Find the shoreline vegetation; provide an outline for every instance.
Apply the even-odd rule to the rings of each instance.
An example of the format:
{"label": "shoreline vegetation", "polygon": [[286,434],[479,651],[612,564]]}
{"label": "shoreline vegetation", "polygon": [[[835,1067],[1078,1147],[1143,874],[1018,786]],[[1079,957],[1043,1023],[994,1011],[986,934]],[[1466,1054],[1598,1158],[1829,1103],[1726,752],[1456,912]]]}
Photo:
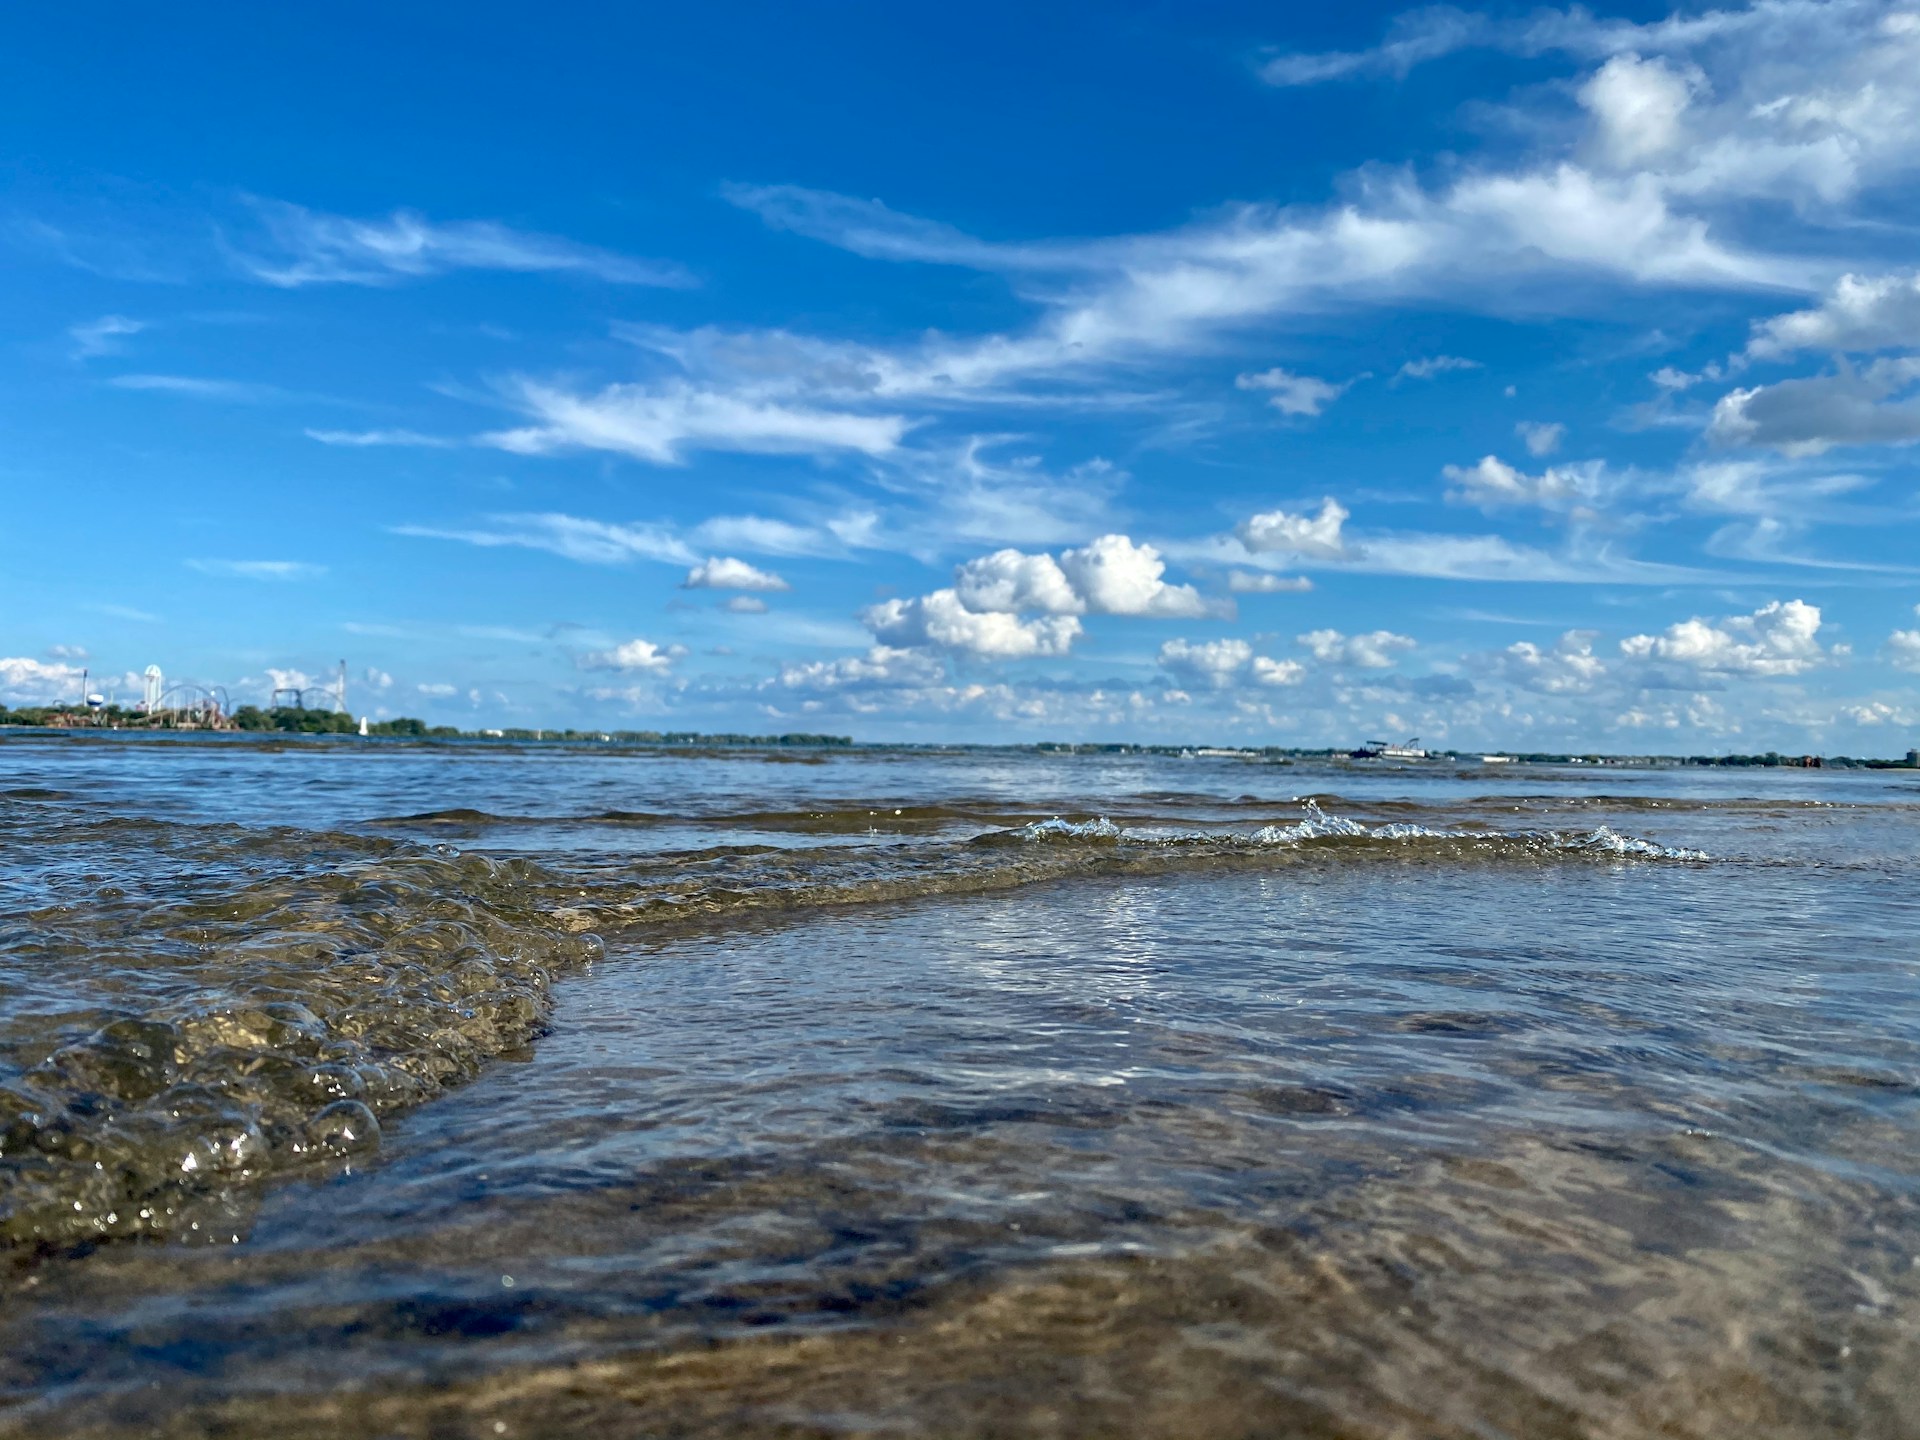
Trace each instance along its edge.
{"label": "shoreline vegetation", "polygon": [[[524,728],[517,727],[465,730],[405,716],[366,722],[344,712],[294,708],[238,707],[224,729],[152,726],[141,712],[111,706],[95,710],[72,706],[10,708],[0,704],[0,735],[7,730],[218,736],[298,736],[385,740],[593,744],[670,748],[934,749],[1009,749],[1058,754],[1194,756],[1284,763],[1300,759],[1320,760],[1350,757],[1345,747],[1205,746],[1119,742],[1042,742],[983,746],[935,742],[858,742],[851,737],[805,732],[760,735],[730,732]],[[1841,769],[1920,769],[1920,750],[1909,750],[1903,758],[1797,755],[1774,752],[1713,755],[1615,755],[1590,752],[1504,752],[1496,756],[1474,751],[1430,751],[1426,760],[1376,759],[1357,762],[1419,765],[1431,761],[1640,767],[1734,767]]]}

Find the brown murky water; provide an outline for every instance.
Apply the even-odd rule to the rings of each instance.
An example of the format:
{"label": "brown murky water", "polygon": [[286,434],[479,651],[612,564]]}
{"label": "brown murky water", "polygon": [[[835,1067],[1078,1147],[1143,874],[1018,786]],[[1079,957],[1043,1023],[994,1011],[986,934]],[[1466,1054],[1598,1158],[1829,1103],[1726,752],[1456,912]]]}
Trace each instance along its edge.
{"label": "brown murky water", "polygon": [[1528,771],[894,751],[767,759],[498,747],[134,745],[6,740],[0,753],[0,1434],[747,1435],[1889,1436],[1918,1434],[1920,793],[1914,775]]}

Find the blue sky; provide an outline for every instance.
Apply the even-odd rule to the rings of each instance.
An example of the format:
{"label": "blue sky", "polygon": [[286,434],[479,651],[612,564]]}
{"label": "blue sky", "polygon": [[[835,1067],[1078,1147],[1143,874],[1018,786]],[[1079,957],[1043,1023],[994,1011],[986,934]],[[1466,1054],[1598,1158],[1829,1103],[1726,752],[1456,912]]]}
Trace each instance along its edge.
{"label": "blue sky", "polygon": [[251,701],[348,661],[353,709],[463,724],[834,730],[872,739],[1119,739],[1331,744],[1404,733],[1459,747],[1902,752],[1920,736],[1920,4],[1913,0],[1769,0],[1716,10],[1017,4],[620,6],[42,7],[9,15],[0,56],[0,701],[77,696],[81,668],[126,700],[147,663]]}

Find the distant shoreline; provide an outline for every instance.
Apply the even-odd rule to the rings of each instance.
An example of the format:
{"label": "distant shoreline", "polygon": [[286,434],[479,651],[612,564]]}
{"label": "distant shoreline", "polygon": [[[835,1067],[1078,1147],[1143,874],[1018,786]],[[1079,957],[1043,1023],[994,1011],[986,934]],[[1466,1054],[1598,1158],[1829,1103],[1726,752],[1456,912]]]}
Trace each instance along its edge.
{"label": "distant shoreline", "polygon": [[1345,760],[1357,767],[1414,770],[1436,763],[1473,766],[1486,763],[1652,769],[1717,768],[1920,770],[1920,751],[1901,758],[1799,755],[1772,752],[1714,755],[1622,755],[1588,752],[1433,751],[1425,758],[1355,757],[1342,746],[1231,746],[1121,742],[996,742],[862,741],[846,736],[794,732],[759,735],[730,732],[508,728],[465,730],[405,719],[374,722],[363,737],[353,717],[312,710],[303,714],[336,722],[310,728],[253,726],[223,730],[154,727],[138,723],[103,723],[82,712],[59,712],[71,720],[25,719],[22,712],[0,710],[0,741],[12,738],[120,739],[236,744],[335,743],[579,746],[671,751],[835,750],[966,751],[1085,755],[1142,755],[1287,763],[1296,760]]}

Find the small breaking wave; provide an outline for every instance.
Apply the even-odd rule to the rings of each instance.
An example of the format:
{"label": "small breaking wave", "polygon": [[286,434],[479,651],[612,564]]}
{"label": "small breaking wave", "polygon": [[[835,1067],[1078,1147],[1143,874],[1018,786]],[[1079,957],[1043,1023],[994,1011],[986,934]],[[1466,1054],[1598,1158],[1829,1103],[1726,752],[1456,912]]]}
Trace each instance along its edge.
{"label": "small breaking wave", "polygon": [[1602,826],[1585,831],[1443,829],[1403,822],[1370,825],[1352,818],[1326,812],[1311,799],[1301,820],[1265,825],[1252,832],[1122,826],[1103,816],[1075,822],[1056,817],[1019,827],[1013,834],[1026,841],[1095,841],[1137,845],[1208,844],[1223,847],[1300,847],[1323,841],[1434,842],[1483,847],[1506,847],[1525,853],[1558,853],[1700,862],[1712,859],[1705,850],[1666,846]]}

